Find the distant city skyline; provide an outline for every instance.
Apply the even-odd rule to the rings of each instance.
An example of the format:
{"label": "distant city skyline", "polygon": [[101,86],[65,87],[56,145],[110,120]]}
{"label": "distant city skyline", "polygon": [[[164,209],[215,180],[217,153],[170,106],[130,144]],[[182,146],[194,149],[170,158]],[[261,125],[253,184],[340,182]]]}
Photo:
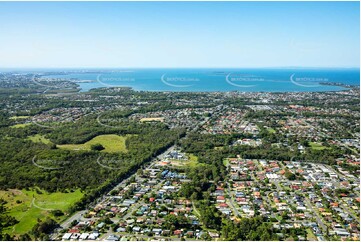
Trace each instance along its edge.
{"label": "distant city skyline", "polygon": [[360,68],[360,2],[0,2],[0,68],[221,68]]}

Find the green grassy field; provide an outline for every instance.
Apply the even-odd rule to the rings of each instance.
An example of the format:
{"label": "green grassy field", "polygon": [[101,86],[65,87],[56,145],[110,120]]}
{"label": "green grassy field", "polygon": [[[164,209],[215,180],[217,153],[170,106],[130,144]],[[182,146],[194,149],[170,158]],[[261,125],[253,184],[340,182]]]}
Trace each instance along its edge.
{"label": "green grassy field", "polygon": [[276,130],[272,128],[267,128],[267,131],[270,133],[276,133]]}
{"label": "green grassy field", "polygon": [[37,134],[36,135],[30,136],[28,136],[28,139],[36,143],[41,143],[48,144],[53,143],[48,139],[43,136],[44,135]]}
{"label": "green grassy field", "polygon": [[22,124],[18,124],[10,126],[10,128],[23,128],[32,124],[33,123],[24,123]]}
{"label": "green grassy field", "polygon": [[10,117],[9,119],[14,120],[22,119],[26,119],[30,117],[31,116],[12,116],[14,117]]}
{"label": "green grassy field", "polygon": [[313,142],[309,142],[310,147],[315,150],[321,150],[328,149],[328,148],[319,143]]}
{"label": "green grassy field", "polygon": [[318,239],[316,237],[310,228],[308,228],[306,229],[307,233],[307,240],[311,241],[315,241]]}
{"label": "green grassy field", "polygon": [[81,199],[83,195],[79,189],[73,192],[65,193],[55,192],[57,193],[47,193],[41,190],[42,194],[38,194],[35,190],[28,191],[24,190],[9,190],[7,191],[0,191],[0,198],[1,198],[8,202],[6,205],[8,209],[8,214],[16,218],[19,222],[13,228],[8,228],[5,232],[15,235],[23,234],[29,232],[37,222],[37,219],[43,219],[47,217],[50,217],[59,222],[63,220],[66,216],[54,217],[51,213],[52,210],[60,210],[64,212],[73,204]]}
{"label": "green grassy field", "polygon": [[202,164],[198,162],[198,157],[192,154],[189,154],[189,157],[188,166],[193,167],[200,165],[202,165]]}
{"label": "green grassy field", "polygon": [[89,150],[91,149],[91,145],[96,144],[101,144],[105,149],[101,151],[103,152],[115,153],[118,152],[127,152],[127,151],[125,143],[126,138],[130,136],[128,135],[124,136],[112,135],[100,135],[83,144],[73,144],[57,145],[57,147],[61,149],[74,150]]}

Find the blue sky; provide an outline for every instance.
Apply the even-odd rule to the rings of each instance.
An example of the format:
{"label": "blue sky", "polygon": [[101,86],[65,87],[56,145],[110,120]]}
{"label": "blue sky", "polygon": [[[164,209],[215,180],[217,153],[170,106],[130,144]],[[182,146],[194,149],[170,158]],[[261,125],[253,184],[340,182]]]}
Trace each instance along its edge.
{"label": "blue sky", "polygon": [[140,2],[62,2],[0,2],[0,67],[157,67],[360,67],[360,49],[359,2]]}

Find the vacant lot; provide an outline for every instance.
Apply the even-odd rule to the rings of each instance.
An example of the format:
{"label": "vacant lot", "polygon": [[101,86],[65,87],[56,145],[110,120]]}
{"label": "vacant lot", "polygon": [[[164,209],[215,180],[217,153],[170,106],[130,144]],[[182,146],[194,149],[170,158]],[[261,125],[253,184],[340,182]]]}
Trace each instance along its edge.
{"label": "vacant lot", "polygon": [[60,210],[65,213],[68,208],[76,202],[80,200],[83,195],[79,189],[73,192],[65,193],[58,192],[54,193],[46,193],[45,191],[35,190],[25,191],[27,190],[17,190],[14,189],[6,191],[0,191],[0,198],[4,199],[7,202],[8,214],[16,218],[19,222],[13,228],[9,228],[6,232],[16,235],[23,234],[29,232],[37,222],[37,219],[43,219],[47,217],[50,217],[59,222],[63,220],[65,216],[54,217],[51,211],[54,210]]}
{"label": "vacant lot", "polygon": [[154,118],[144,118],[140,119],[140,122],[164,122],[164,118],[162,117],[156,117]]}
{"label": "vacant lot", "polygon": [[104,152],[114,153],[119,152],[127,152],[125,141],[128,136],[108,135],[100,135],[83,144],[75,144],[57,145],[57,147],[61,149],[74,150],[90,150],[92,145],[97,144],[101,144],[105,149],[101,151]]}
{"label": "vacant lot", "polygon": [[206,165],[198,162],[198,157],[192,154],[189,154],[188,157],[190,159],[184,160],[170,159],[170,162],[172,166],[181,167],[188,167],[193,168],[199,166]]}

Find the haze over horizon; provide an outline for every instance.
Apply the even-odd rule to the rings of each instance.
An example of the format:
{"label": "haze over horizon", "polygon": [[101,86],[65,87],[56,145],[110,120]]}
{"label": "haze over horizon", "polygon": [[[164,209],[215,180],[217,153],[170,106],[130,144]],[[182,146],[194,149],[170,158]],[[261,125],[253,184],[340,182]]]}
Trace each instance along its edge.
{"label": "haze over horizon", "polygon": [[0,29],[2,33],[0,40],[0,68],[185,68],[360,68],[360,47],[359,2],[79,2],[0,2]]}

